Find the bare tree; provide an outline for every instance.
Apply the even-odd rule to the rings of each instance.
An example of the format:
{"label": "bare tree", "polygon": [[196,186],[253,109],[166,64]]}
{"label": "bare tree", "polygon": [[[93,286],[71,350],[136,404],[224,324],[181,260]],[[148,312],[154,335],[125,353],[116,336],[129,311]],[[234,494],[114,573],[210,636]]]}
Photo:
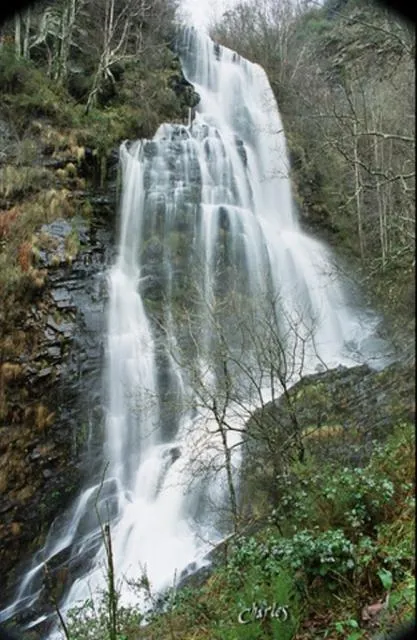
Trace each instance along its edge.
{"label": "bare tree", "polygon": [[105,0],[104,4],[100,2],[95,4],[95,18],[101,24],[100,37],[97,43],[98,51],[98,63],[87,102],[87,111],[96,103],[98,95],[103,85],[107,81],[114,86],[115,80],[113,70],[116,64],[137,60],[147,52],[156,47],[155,42],[149,42],[149,34],[158,33],[163,36],[165,26],[173,17],[177,3],[172,0],[159,0],[155,3],[148,0]]}
{"label": "bare tree", "polygon": [[[171,329],[161,325],[171,356],[182,373],[188,390],[186,399],[182,396],[178,406],[195,416],[189,423],[190,432],[188,437],[192,442],[194,478],[197,483],[201,477],[214,478],[219,474],[224,474],[227,490],[226,499],[231,522],[235,531],[240,527],[242,519],[239,491],[240,461],[245,450],[261,445],[275,476],[282,472],[293,458],[304,461],[303,438],[290,388],[305,372],[309,353],[314,351],[314,323],[309,319],[300,317],[297,321],[288,317],[278,297],[268,292],[263,298],[244,295],[233,289],[224,296],[208,295],[199,284],[203,279],[196,276],[194,294],[188,297],[187,305],[178,312],[184,336],[180,346],[171,340]],[[286,406],[286,420],[281,423],[276,417],[276,412],[267,410],[280,397]],[[221,507],[217,503],[214,507],[218,515]],[[248,449],[248,442],[254,443]]]}

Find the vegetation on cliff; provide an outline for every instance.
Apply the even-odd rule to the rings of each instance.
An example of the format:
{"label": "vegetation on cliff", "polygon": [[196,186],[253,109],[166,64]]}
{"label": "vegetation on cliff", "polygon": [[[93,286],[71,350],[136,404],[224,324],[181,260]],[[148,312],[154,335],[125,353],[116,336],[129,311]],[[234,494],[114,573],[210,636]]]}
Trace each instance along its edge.
{"label": "vegetation on cliff", "polygon": [[32,235],[42,222],[51,221],[58,216],[71,217],[76,214],[88,214],[88,207],[77,198],[90,182],[103,187],[110,153],[122,139],[151,136],[163,120],[185,119],[192,92],[185,87],[178,60],[172,51],[173,21],[176,3],[166,0],[150,4],[136,0],[96,2],[70,0],[57,3],[41,2],[3,26],[0,35],[0,84],[2,91],[0,110],[0,292],[5,301],[16,295],[19,285],[42,287],[44,274],[36,272],[36,256],[33,251]]}

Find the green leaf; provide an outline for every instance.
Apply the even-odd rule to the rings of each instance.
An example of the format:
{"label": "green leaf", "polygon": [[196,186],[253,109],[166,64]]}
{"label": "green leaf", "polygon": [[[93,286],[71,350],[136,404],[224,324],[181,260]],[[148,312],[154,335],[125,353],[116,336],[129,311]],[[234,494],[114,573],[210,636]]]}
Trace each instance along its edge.
{"label": "green leaf", "polygon": [[392,587],[393,582],[392,575],[391,571],[390,571],[386,569],[380,569],[377,573],[385,590],[389,591]]}
{"label": "green leaf", "polygon": [[359,624],[358,624],[357,620],[353,619],[350,619],[346,621],[346,625],[352,628],[358,629],[359,628]]}

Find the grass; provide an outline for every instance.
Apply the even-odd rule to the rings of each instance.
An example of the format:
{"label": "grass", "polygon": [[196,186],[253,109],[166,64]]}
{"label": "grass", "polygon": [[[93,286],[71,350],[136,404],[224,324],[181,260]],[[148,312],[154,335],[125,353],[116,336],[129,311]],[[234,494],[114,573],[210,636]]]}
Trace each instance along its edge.
{"label": "grass", "polygon": [[0,201],[15,200],[25,197],[29,194],[45,189],[53,184],[53,175],[46,169],[40,167],[7,165],[4,167],[0,168]]}

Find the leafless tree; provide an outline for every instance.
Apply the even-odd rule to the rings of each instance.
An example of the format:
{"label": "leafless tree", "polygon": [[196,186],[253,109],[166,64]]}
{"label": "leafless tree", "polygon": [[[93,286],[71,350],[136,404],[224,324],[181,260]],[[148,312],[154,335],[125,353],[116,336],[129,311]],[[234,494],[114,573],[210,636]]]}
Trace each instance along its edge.
{"label": "leafless tree", "polygon": [[[181,346],[172,341],[171,331],[161,325],[171,356],[182,373],[187,391],[187,398],[181,397],[179,407],[198,417],[190,421],[190,438],[193,443],[193,464],[196,479],[224,473],[226,481],[228,509],[235,531],[239,528],[241,521],[241,502],[239,498],[240,461],[247,442],[262,443],[262,447],[269,452],[268,461],[278,475],[294,456],[302,461],[304,457],[303,437],[298,421],[293,398],[289,391],[293,383],[305,373],[309,347],[314,349],[314,324],[301,317],[296,321],[288,317],[278,297],[270,293],[261,298],[242,294],[235,290],[229,290],[226,296],[207,296],[198,277],[194,279],[194,294],[188,297],[186,306],[178,311],[184,336]],[[289,419],[283,425],[264,410],[279,398],[284,402]],[[220,508],[218,503],[215,507],[218,513]]]}

